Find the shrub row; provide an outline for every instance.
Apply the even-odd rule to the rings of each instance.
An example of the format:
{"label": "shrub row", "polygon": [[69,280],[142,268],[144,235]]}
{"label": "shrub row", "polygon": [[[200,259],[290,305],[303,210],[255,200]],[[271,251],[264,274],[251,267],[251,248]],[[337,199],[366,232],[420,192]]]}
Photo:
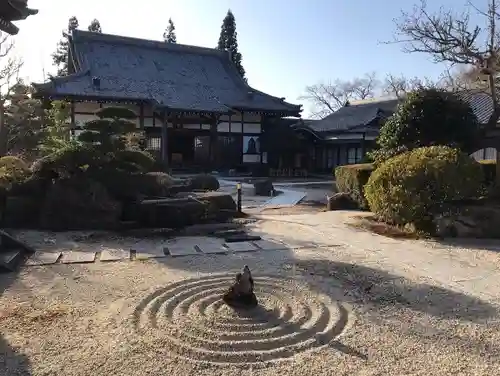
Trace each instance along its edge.
{"label": "shrub row", "polygon": [[374,169],[374,165],[368,163],[366,164],[357,164],[340,166],[335,169],[335,178],[338,192],[343,192],[348,193],[355,202],[363,209],[368,209],[368,204],[365,198],[364,191],[364,187]]}
{"label": "shrub row", "polygon": [[456,149],[444,146],[434,146],[415,149],[392,158],[381,164],[371,175],[365,187],[365,195],[371,210],[384,221],[398,225],[413,224],[416,228],[427,232],[432,231],[433,214],[441,212],[443,205],[455,201],[478,197],[481,192],[484,179],[481,165],[465,154]]}

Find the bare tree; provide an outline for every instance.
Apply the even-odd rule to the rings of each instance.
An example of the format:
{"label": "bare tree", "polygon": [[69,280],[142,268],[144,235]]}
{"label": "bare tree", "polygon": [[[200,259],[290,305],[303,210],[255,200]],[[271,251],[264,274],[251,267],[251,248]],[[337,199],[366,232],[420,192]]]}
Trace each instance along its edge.
{"label": "bare tree", "polygon": [[[495,86],[495,80],[499,73],[500,33],[496,26],[496,22],[499,17],[497,0],[488,0],[488,7],[487,11],[480,10],[470,2],[464,12],[460,13],[442,9],[434,14],[429,13],[425,0],[421,0],[420,4],[414,7],[413,12],[403,12],[400,19],[396,21],[397,32],[395,42],[404,43],[404,51],[411,53],[419,52],[430,54],[436,62],[445,62],[452,66],[463,65],[476,68],[479,73],[487,78],[489,92],[492,97],[494,109],[488,122],[488,127],[495,127],[500,115],[499,101]],[[470,14],[471,8],[485,19],[484,29],[478,25],[473,25],[470,20]]]}
{"label": "bare tree", "polygon": [[1,35],[0,38],[0,157],[5,155],[7,153],[8,143],[8,133],[5,124],[5,102],[9,95],[11,89],[19,80],[19,71],[23,64],[22,60],[12,55],[14,44],[12,40],[6,35]]}
{"label": "bare tree", "polygon": [[406,94],[419,89],[423,87],[435,87],[436,83],[431,80],[432,79],[426,78],[421,79],[417,77],[409,78],[402,75],[398,76],[391,74],[387,74],[384,81],[382,85],[382,92],[386,95],[398,98],[399,99],[403,98]]}
{"label": "bare tree", "polygon": [[334,112],[339,108],[345,105],[348,101],[372,98],[375,94],[379,84],[375,73],[369,73],[362,77],[347,81],[338,79],[328,84],[323,83],[307,86],[305,90],[305,94],[300,97],[300,99],[309,101],[314,106],[312,117],[321,118]]}

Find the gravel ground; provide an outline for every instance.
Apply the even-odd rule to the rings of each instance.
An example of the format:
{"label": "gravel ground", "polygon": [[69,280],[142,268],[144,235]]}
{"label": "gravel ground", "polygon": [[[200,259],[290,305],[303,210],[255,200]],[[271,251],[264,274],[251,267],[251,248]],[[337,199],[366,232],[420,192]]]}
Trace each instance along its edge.
{"label": "gravel ground", "polygon": [[[473,250],[414,241],[398,241],[347,228],[343,223],[346,213],[326,213],[268,217],[250,226],[254,232],[262,232],[285,241],[339,242],[337,246],[215,255],[201,255],[142,261],[23,268],[18,274],[1,275],[0,320],[0,375],[375,375],[500,375],[500,289],[499,254],[485,250]],[[230,283],[232,274],[247,263],[254,273],[260,307],[250,312],[235,312],[221,304],[217,297]]]}

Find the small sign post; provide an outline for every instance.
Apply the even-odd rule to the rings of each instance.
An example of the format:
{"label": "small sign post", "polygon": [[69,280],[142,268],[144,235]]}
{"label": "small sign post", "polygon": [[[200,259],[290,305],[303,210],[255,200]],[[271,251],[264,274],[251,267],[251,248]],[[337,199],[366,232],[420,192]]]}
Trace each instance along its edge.
{"label": "small sign post", "polygon": [[237,183],[237,187],[236,185],[237,191],[237,209],[238,213],[241,213],[242,211],[242,190],[241,183]]}

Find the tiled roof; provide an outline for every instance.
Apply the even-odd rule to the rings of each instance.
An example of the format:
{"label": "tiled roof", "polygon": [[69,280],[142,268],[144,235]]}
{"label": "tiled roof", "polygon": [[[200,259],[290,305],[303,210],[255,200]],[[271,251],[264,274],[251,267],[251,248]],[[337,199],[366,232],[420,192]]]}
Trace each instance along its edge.
{"label": "tiled roof", "polygon": [[374,100],[354,102],[347,106],[342,107],[335,112],[322,119],[309,124],[310,128],[316,132],[322,132],[345,131],[357,126],[366,125],[371,122],[382,113],[387,113],[392,114],[396,108],[398,103],[398,99],[382,99],[380,100]]}
{"label": "tiled roof", "polygon": [[[197,112],[228,112],[231,108],[252,111],[287,113],[298,116],[302,106],[290,104],[281,99],[264,93],[250,87],[240,76],[230,57],[228,52],[207,48],[139,39],[75,30],[69,38],[78,72],[68,76],[54,79],[50,82],[35,86],[41,94],[55,97],[74,96],[101,98],[115,98],[148,101],[157,106],[167,109]],[[99,79],[99,85],[95,85],[95,78]]]}
{"label": "tiled roof", "polygon": [[[374,131],[376,127],[369,124],[378,117],[388,117],[395,111],[399,101],[398,99],[386,99],[374,99],[356,102],[352,102],[347,106],[341,108],[321,120],[311,121],[307,123],[302,123],[302,127],[307,126],[316,133],[337,132],[357,132]],[[479,122],[483,124],[487,122],[493,110],[493,103],[490,95],[482,91],[474,90],[470,90],[456,93],[464,101],[469,103]]]}

